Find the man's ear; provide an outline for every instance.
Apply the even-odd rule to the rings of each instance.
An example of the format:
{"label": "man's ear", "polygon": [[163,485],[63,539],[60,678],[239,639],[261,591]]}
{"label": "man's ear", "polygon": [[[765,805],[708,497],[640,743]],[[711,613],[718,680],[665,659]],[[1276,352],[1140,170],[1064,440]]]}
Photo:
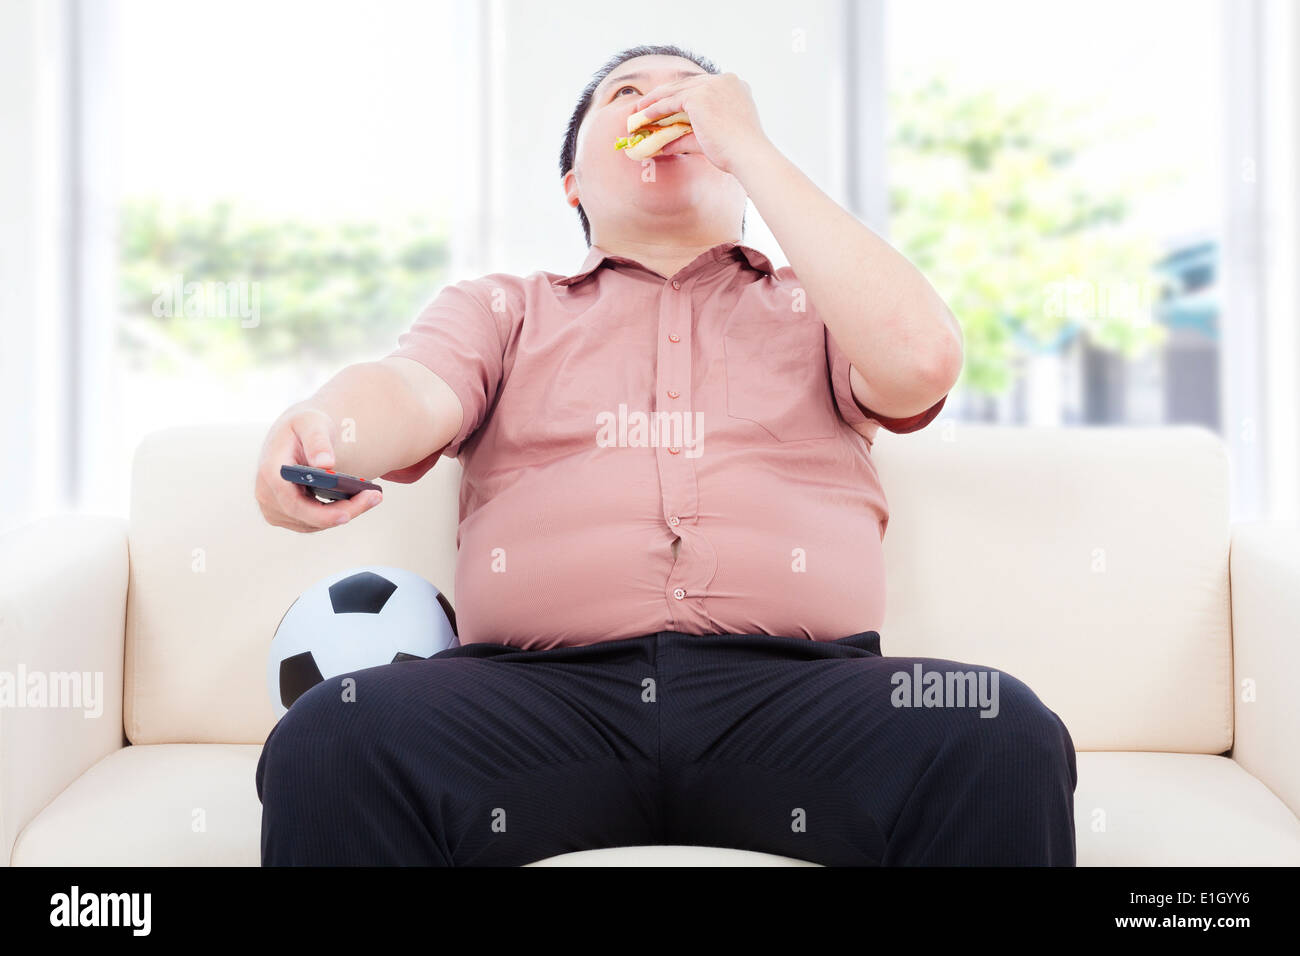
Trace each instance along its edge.
{"label": "man's ear", "polygon": [[575,209],[580,203],[580,199],[577,188],[576,175],[571,168],[562,178],[562,182],[565,193],[566,203]]}

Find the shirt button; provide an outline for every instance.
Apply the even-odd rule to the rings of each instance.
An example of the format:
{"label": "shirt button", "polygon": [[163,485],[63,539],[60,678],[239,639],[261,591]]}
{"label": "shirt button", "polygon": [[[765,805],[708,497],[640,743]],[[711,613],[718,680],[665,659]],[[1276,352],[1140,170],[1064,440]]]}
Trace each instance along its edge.
{"label": "shirt button", "polygon": [[670,526],[675,526],[679,525],[680,521],[679,517],[674,515],[675,516],[671,516],[667,519]]}
{"label": "shirt button", "polygon": [[668,390],[667,394],[671,399],[676,399],[680,396],[680,392],[673,390]]}
{"label": "shirt button", "polygon": [[672,285],[674,289],[680,289],[680,282],[677,280],[673,280]]}
{"label": "shirt button", "polygon": [[680,336],[676,334],[670,334],[668,337],[670,342],[676,343],[680,342]]}
{"label": "shirt button", "polygon": [[682,588],[678,588],[673,591],[673,595],[676,599],[681,600],[686,596],[686,592]]}

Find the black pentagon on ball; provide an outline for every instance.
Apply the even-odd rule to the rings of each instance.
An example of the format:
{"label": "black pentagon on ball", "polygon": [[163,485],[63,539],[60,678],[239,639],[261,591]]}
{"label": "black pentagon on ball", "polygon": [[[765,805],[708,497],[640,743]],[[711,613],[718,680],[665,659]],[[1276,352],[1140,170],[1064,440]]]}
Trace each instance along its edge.
{"label": "black pentagon on ball", "polygon": [[447,617],[453,634],[458,636],[458,632],[455,612],[451,604],[445,596],[438,591],[436,599]]}
{"label": "black pentagon on ball", "polygon": [[335,613],[380,613],[397,586],[394,583],[371,571],[363,571],[349,576],[333,584],[328,589],[332,606]]}
{"label": "black pentagon on ball", "polygon": [[281,703],[287,709],[305,692],[323,680],[323,676],[310,651],[284,658],[280,664],[280,681]]}

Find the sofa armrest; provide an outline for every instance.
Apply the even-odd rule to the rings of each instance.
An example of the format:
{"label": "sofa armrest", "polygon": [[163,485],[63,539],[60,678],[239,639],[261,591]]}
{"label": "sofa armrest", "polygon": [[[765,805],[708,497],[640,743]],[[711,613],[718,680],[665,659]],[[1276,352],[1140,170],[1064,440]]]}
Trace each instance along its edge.
{"label": "sofa armrest", "polygon": [[125,745],[122,715],[124,621],[128,573],[127,522],[121,518],[90,515],[59,515],[35,521],[0,535],[0,865],[8,865],[18,833],[55,797],[98,760]]}
{"label": "sofa armrest", "polygon": [[1295,687],[1300,674],[1300,640],[1296,639],[1300,616],[1300,523],[1279,521],[1258,521],[1233,525],[1230,552],[1230,575],[1234,670],[1235,729],[1232,757],[1273,791],[1300,816],[1300,696]]}

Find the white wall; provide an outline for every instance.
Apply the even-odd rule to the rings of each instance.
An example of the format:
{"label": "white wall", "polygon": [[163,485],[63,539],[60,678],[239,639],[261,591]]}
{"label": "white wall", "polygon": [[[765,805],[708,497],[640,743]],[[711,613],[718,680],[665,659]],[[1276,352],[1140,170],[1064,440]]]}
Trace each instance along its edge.
{"label": "white wall", "polygon": [[66,199],[67,122],[64,66],[65,6],[54,0],[8,0],[0,5],[0,532],[39,515],[69,508],[67,407],[65,403],[66,349],[73,283],[64,266],[70,236]]}
{"label": "white wall", "polygon": [[1295,328],[1300,314],[1300,282],[1297,278],[1297,225],[1300,221],[1300,181],[1295,170],[1300,157],[1300,129],[1295,118],[1300,101],[1300,21],[1293,0],[1245,0],[1223,5],[1228,105],[1223,138],[1226,206],[1223,228],[1223,344],[1221,362],[1223,436],[1232,461],[1231,514],[1234,522],[1266,518],[1295,519],[1300,508],[1300,339]]}
{"label": "white wall", "polygon": [[1262,107],[1264,151],[1261,168],[1263,218],[1265,375],[1263,402],[1266,413],[1266,516],[1294,521],[1300,514],[1300,39],[1300,6],[1292,0],[1268,0],[1263,10],[1264,101]]}

